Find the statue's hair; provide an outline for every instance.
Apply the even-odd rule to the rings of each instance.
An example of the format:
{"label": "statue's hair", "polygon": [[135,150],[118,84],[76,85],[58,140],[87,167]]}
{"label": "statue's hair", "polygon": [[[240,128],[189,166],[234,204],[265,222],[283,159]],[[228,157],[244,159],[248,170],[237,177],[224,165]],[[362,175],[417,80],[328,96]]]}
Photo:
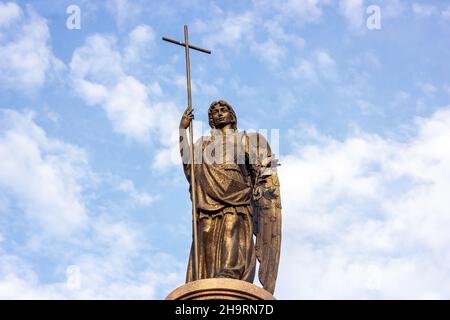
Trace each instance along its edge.
{"label": "statue's hair", "polygon": [[215,128],[212,115],[212,108],[216,105],[226,106],[231,114],[232,116],[232,125],[233,129],[237,129],[237,117],[235,112],[231,105],[226,101],[224,100],[220,100],[216,101],[213,101],[210,105],[210,106],[208,110],[208,114],[209,124],[211,128],[215,129]]}

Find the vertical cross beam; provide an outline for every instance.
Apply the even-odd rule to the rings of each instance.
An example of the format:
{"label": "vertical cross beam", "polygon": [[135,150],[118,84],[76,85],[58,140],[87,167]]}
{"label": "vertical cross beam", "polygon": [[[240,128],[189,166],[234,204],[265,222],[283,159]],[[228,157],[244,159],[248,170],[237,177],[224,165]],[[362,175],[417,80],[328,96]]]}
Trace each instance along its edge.
{"label": "vertical cross beam", "polygon": [[[192,119],[189,128],[190,152],[190,171],[191,181],[192,203],[193,229],[193,236],[194,258],[194,279],[198,281],[199,275],[198,255],[197,216],[196,193],[196,189],[194,171],[194,153],[193,130]],[[188,37],[188,26],[184,24],[184,43],[164,37],[162,39],[169,42],[185,47],[186,66],[187,88],[188,110],[192,110],[191,82],[190,72],[190,68],[189,49],[192,49],[206,53],[211,54],[210,50],[205,49],[189,44]]]}

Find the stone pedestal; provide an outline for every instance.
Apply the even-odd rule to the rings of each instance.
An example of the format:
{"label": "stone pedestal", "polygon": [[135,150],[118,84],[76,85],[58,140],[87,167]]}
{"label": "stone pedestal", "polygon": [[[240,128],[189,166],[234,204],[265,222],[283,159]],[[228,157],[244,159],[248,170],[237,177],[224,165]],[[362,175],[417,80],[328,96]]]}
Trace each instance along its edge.
{"label": "stone pedestal", "polygon": [[206,279],[190,282],[179,287],[170,293],[166,298],[166,300],[246,300],[275,300],[272,294],[262,288],[245,281],[223,278],[212,278],[210,279]]}

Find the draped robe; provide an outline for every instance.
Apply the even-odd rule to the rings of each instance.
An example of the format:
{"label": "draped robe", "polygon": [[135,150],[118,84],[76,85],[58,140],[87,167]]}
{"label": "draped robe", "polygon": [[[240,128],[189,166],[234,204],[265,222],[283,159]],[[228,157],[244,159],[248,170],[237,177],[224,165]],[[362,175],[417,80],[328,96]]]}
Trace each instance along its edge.
{"label": "draped robe", "polygon": [[[197,211],[197,234],[198,242],[199,276],[195,277],[193,243],[192,243],[187,272],[186,282],[201,279],[223,277],[231,278],[254,282],[256,260],[253,237],[252,181],[251,176],[252,168],[248,163],[248,155],[242,143],[243,132],[234,131],[230,134],[222,135],[219,131],[213,130],[211,137],[201,137],[194,146],[195,154],[194,170],[196,189]],[[190,184],[190,164],[184,164],[184,172]],[[190,186],[191,200],[192,198],[192,187]]]}

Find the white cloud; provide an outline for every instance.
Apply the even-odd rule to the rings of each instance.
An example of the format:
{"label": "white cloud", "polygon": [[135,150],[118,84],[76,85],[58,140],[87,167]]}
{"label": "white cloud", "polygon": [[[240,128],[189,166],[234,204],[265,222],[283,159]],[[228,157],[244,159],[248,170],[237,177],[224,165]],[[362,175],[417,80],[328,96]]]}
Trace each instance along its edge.
{"label": "white cloud", "polygon": [[139,205],[148,205],[154,202],[157,198],[157,197],[150,194],[146,192],[138,192],[135,187],[133,181],[129,180],[123,180],[119,185],[119,190],[120,190],[127,193],[132,200],[134,202]]}
{"label": "white cloud", "polygon": [[450,85],[444,85],[444,90],[449,96],[450,94]]}
{"label": "white cloud", "polygon": [[326,51],[322,50],[317,50],[314,54],[309,60],[306,59],[302,59],[291,68],[288,71],[290,75],[293,79],[297,79],[301,78],[309,81],[313,83],[318,83],[321,79],[334,80],[337,78],[337,64],[333,58]]}
{"label": "white cloud", "polygon": [[135,78],[128,76],[119,80],[109,93],[105,106],[109,117],[117,131],[137,139],[146,140],[148,137],[149,129],[155,126],[156,119],[153,114],[150,106],[147,88]]}
{"label": "white cloud", "polygon": [[428,97],[432,97],[437,91],[437,88],[432,84],[431,83],[419,82],[417,85],[420,90]]}
{"label": "white cloud", "polygon": [[94,35],[87,38],[84,46],[76,49],[74,52],[70,65],[72,75],[76,79],[82,79],[86,78],[92,82],[97,83],[104,83],[108,85],[114,84],[117,78],[126,76],[122,67],[121,54],[116,48],[116,39],[112,37],[98,35]]}
{"label": "white cloud", "polygon": [[38,281],[38,277],[28,265],[21,259],[13,255],[9,255],[0,248],[0,299],[12,299],[16,298],[25,299],[50,299],[53,295],[51,291],[48,287],[43,287],[38,290],[34,289]]}
{"label": "white cloud", "polygon": [[[276,18],[268,19],[264,16],[262,11],[266,10],[270,7],[274,11],[283,11],[285,6],[291,5],[295,6],[296,4],[285,3],[282,5],[278,3],[266,3],[268,4],[257,3],[257,6],[264,6],[264,10],[258,9],[241,13],[224,12],[220,10],[215,13],[209,21],[200,20],[196,20],[193,26],[193,30],[197,33],[202,34],[202,40],[203,46],[214,51],[219,47],[224,47],[234,51],[239,52],[244,48],[250,48],[253,54],[270,67],[279,67],[289,55],[288,54],[290,50],[296,53],[305,46],[305,41],[302,37],[295,33],[289,33],[284,26],[287,22],[283,19],[278,19],[284,14],[277,15]],[[265,36],[261,39],[259,36],[261,25],[264,28],[263,32]]]}
{"label": "white cloud", "polygon": [[[123,214],[114,214],[104,203],[100,206],[84,201],[84,197],[92,199],[93,194],[87,194],[95,184],[95,175],[91,172],[85,152],[79,148],[47,136],[46,132],[34,122],[32,114],[3,109],[0,114],[0,162],[0,214],[2,229],[0,244],[0,299],[159,299],[183,282],[185,263],[180,263],[171,256],[154,249],[145,227],[135,225]],[[130,195],[134,201],[144,205],[155,199],[144,192],[138,192],[131,181],[126,180],[118,187]],[[68,286],[66,270],[71,265],[75,265],[80,272],[80,286],[75,288]],[[46,271],[44,281],[41,273],[42,259],[45,259]]]}
{"label": "white cloud", "polygon": [[142,7],[141,9],[140,4],[135,1],[127,0],[108,0],[106,3],[106,7],[113,16],[119,29],[123,29],[127,22],[132,21],[142,12]]}
{"label": "white cloud", "polygon": [[386,19],[393,18],[397,17],[401,15],[405,12],[406,8],[405,4],[400,0],[385,0],[381,2],[381,9],[382,19]]}
{"label": "white cloud", "polygon": [[273,2],[273,6],[280,11],[280,13],[286,16],[295,18],[295,20],[300,21],[304,21],[312,23],[319,22],[323,14],[321,6],[326,5],[331,1],[311,0],[288,0],[286,1],[279,1]]}
{"label": "white cloud", "polygon": [[[171,256],[166,254],[140,251],[140,254],[146,254],[138,258],[138,254],[135,250],[137,239],[132,237],[135,233],[129,227],[125,227],[121,224],[113,224],[108,223],[98,225],[98,233],[94,243],[93,253],[83,252],[71,252],[70,260],[63,259],[53,266],[56,270],[57,278],[53,281],[42,281],[30,262],[13,254],[9,254],[0,249],[0,299],[7,299],[146,299],[163,299],[172,290],[184,282],[183,275],[184,264],[177,261]],[[77,274],[67,274],[68,267],[76,267]],[[77,277],[75,285],[71,283],[73,275]]]}
{"label": "white cloud", "polygon": [[254,29],[256,25],[256,17],[254,13],[250,12],[245,12],[241,14],[221,14],[224,16],[220,19],[212,16],[211,21],[205,22],[197,20],[194,25],[194,30],[204,33],[203,42],[206,47],[212,49],[219,47],[217,46],[232,47],[241,47],[245,42],[253,37]]}
{"label": "white cloud", "polygon": [[343,141],[315,134],[317,143],[296,145],[296,152],[281,158],[280,177],[284,210],[284,231],[278,298],[381,298],[388,299],[421,298],[433,298],[448,299],[450,295],[449,263],[450,259],[450,223],[448,191],[450,187],[450,150],[447,146],[450,139],[450,106],[436,112],[429,118],[418,118],[414,125],[416,134],[408,139],[395,140],[359,132]]}
{"label": "white cloud", "polygon": [[347,72],[345,74],[339,73],[339,77],[340,81],[335,82],[335,89],[337,95],[344,99],[343,103],[350,107],[356,106],[365,114],[374,114],[383,115],[383,109],[375,106],[370,101],[374,94],[375,89],[371,83],[372,81],[372,77],[369,66],[365,65],[368,61],[361,65],[355,60],[365,61],[364,55],[358,57],[358,55],[354,61],[350,61],[350,64],[356,64],[356,66],[347,68]]}
{"label": "white cloud", "polygon": [[297,79],[302,78],[312,82],[316,82],[318,79],[317,73],[316,73],[314,64],[308,60],[302,59],[298,64],[289,70],[289,74],[293,79]]}
{"label": "white cloud", "polygon": [[[73,236],[83,240],[70,245],[64,242],[64,238],[53,239],[51,243],[43,242],[36,250],[38,254],[47,256],[56,249],[57,259],[46,262],[54,271],[46,274],[51,280],[40,280],[40,274],[29,259],[22,258],[20,252],[9,253],[0,248],[0,299],[162,299],[172,290],[184,282],[185,261],[179,262],[170,255],[150,249],[152,246],[141,227],[129,225],[121,219],[120,221],[108,214],[108,216],[90,216],[89,224],[89,233],[78,234]],[[67,274],[68,267],[75,267],[77,272],[77,280],[74,286],[71,277],[75,273]]]}
{"label": "white cloud", "polygon": [[437,9],[435,6],[426,4],[413,3],[412,5],[412,9],[415,16],[419,18],[424,18],[429,17],[437,13]]}
{"label": "white cloud", "polygon": [[352,56],[349,61],[348,60],[350,66],[355,69],[361,69],[365,70],[368,69],[374,69],[379,70],[382,66],[382,64],[377,54],[372,51],[366,51],[364,53]]}
{"label": "white cloud", "polygon": [[[70,65],[74,89],[89,105],[99,105],[106,111],[115,131],[136,140],[144,142],[149,140],[153,131],[162,132],[166,126],[174,120],[164,123],[160,121],[163,112],[167,119],[167,114],[175,118],[178,112],[174,106],[168,103],[162,108],[149,96],[150,88],[128,73],[127,63],[136,63],[140,62],[143,48],[153,42],[154,36],[150,28],[141,24],[129,33],[128,45],[122,53],[117,47],[116,39],[112,37],[97,35],[90,36],[86,41],[85,45],[75,50]],[[160,142],[166,139],[161,136],[158,136]],[[156,87],[154,82],[151,87]]]}
{"label": "white cloud", "polygon": [[35,124],[30,113],[23,114],[10,110],[2,109],[0,113],[1,117],[0,154],[0,187],[25,214],[30,226],[35,226],[46,234],[66,234],[83,228],[87,220],[87,212],[81,196],[81,182],[90,177],[87,158],[82,149],[66,144],[58,140],[49,138],[43,130]]}
{"label": "white cloud", "polygon": [[346,20],[348,25],[350,29],[354,30],[358,30],[362,28],[364,23],[364,12],[365,14],[364,0],[340,0],[339,5],[339,10]]}
{"label": "white cloud", "polygon": [[265,40],[258,40],[253,30],[249,37],[248,42],[250,47],[254,54],[270,67],[280,67],[288,55],[290,50],[296,53],[303,48],[305,44],[305,40],[301,37],[295,34],[287,33],[281,24],[281,23],[274,19],[263,22],[267,37]]}
{"label": "white cloud", "polygon": [[255,43],[252,48],[255,50],[256,54],[260,56],[262,60],[266,62],[270,65],[279,66],[282,60],[286,55],[286,48],[277,44],[274,40],[270,39],[266,41],[261,43]]}
{"label": "white cloud", "polygon": [[1,2],[0,3],[0,27],[8,26],[12,23],[22,18],[23,13],[19,6],[12,2],[5,3]]}
{"label": "white cloud", "polygon": [[449,6],[444,10],[443,10],[441,14],[443,18],[444,17],[446,19],[450,19],[450,6]]}
{"label": "white cloud", "polygon": [[336,78],[336,67],[337,65],[335,61],[327,52],[323,51],[318,51],[316,54],[316,60],[317,66],[322,75],[326,78],[327,78],[331,79]]}
{"label": "white cloud", "polygon": [[130,32],[129,37],[129,42],[127,46],[124,51],[124,62],[128,64],[135,63],[141,61],[142,57],[150,53],[153,48],[155,40],[155,35],[153,30],[150,26],[144,25],[139,25]]}
{"label": "white cloud", "polygon": [[55,75],[65,68],[64,64],[53,55],[50,45],[50,34],[46,20],[41,17],[28,7],[25,15],[19,6],[13,3],[0,4],[0,86],[21,91],[32,91],[42,86],[48,75]]}
{"label": "white cloud", "polygon": [[282,43],[285,45],[289,44],[291,46],[296,50],[300,50],[304,48],[305,44],[305,40],[300,36],[296,33],[287,33],[283,27],[281,22],[274,19],[275,20],[268,20],[264,22],[264,26],[265,30],[267,30],[269,38],[274,41]]}
{"label": "white cloud", "polygon": [[[179,133],[178,129],[179,121],[178,112],[176,113],[172,110],[176,110],[176,106],[172,103],[158,103],[155,107],[158,113],[158,120],[162,125],[159,129],[160,142],[164,147],[158,150],[154,160],[151,165],[152,169],[162,170],[166,170],[172,166],[180,166],[181,163],[179,151]],[[194,121],[194,128],[200,128],[197,121]]]}

